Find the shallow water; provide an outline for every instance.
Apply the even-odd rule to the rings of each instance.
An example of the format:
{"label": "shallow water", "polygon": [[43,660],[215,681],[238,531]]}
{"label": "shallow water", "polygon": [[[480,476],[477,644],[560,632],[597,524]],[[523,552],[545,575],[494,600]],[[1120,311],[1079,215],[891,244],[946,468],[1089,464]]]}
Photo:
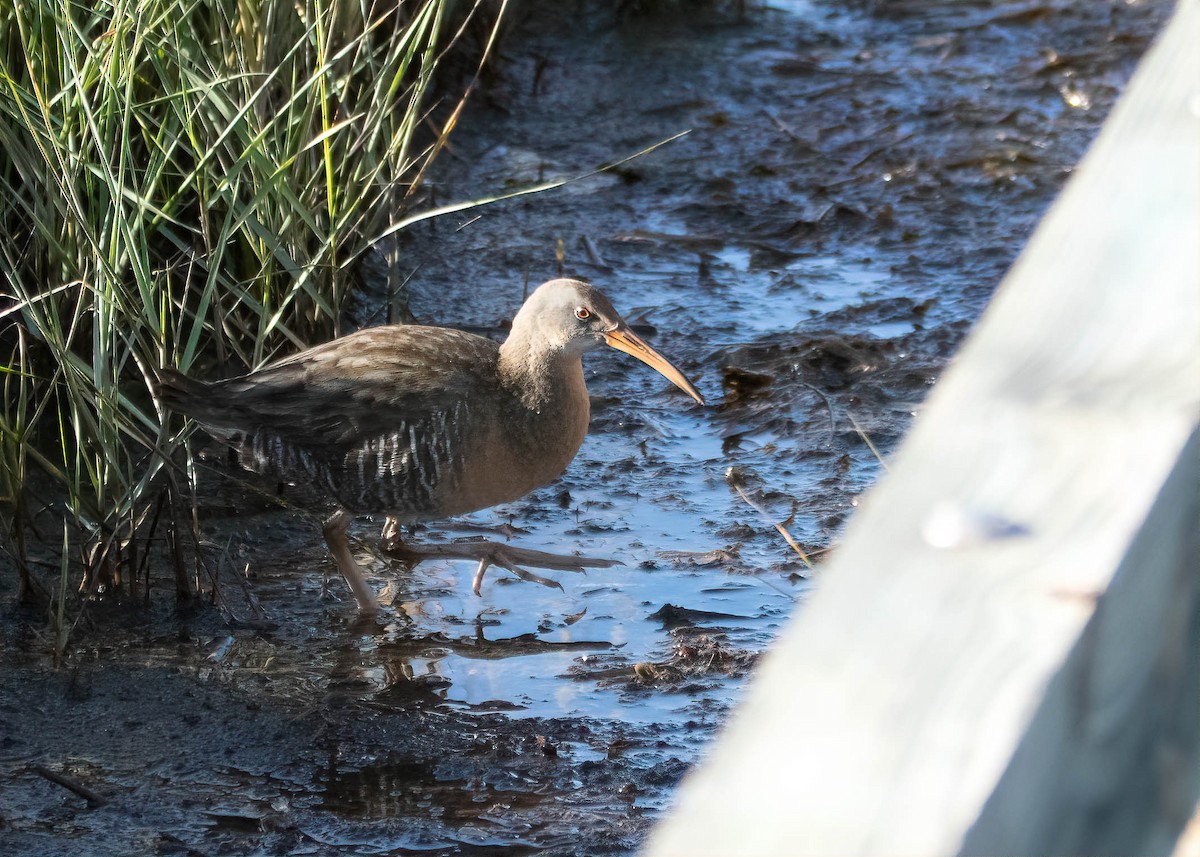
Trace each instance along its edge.
{"label": "shallow water", "polygon": [[[398,238],[400,297],[422,321],[498,330],[533,285],[561,273],[591,279],[710,399],[702,409],[647,368],[616,352],[587,357],[593,431],[565,477],[513,504],[418,530],[417,541],[485,535],[512,524],[515,545],[619,559],[625,564],[584,574],[550,572],[562,590],[521,582],[496,569],[474,597],[471,563],[427,562],[408,570],[370,553],[380,522],[360,521],[353,531],[391,607],[377,620],[358,621],[340,579],[321,592],[330,565],[303,491],[286,491],[299,508],[280,513],[246,497],[217,453],[202,477],[202,520],[221,569],[218,605],[183,619],[169,612],[169,583],[159,583],[158,610],[126,626],[84,631],[65,673],[48,673],[32,620],[7,615],[0,737],[0,849],[9,854],[129,854],[197,848],[204,853],[630,853],[738,698],[755,661],[818,580],[772,526],[779,521],[814,556],[830,545],[882,469],[872,445],[886,458],[1088,142],[1170,7],[1169,2],[832,3],[776,0],[739,20],[728,11],[615,19],[607,4],[540,7],[508,36],[499,74],[469,111],[429,182],[438,202],[481,197],[550,177],[577,175],[690,127],[691,134],[610,174],[418,226]],[[77,800],[29,772],[32,761],[64,770],[115,798],[108,808],[80,813]],[[362,319],[376,317],[395,290],[376,272],[363,295]],[[763,514],[747,504],[725,477],[731,467]]]}

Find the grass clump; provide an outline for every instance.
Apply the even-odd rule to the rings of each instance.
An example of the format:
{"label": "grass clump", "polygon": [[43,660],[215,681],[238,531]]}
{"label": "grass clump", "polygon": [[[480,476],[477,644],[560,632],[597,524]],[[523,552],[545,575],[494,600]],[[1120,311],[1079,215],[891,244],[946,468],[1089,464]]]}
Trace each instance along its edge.
{"label": "grass clump", "polygon": [[[440,61],[478,11],[446,0],[360,0],[112,0],[98,4],[48,0],[0,5],[0,490],[7,545],[26,590],[39,589],[61,607],[62,577],[81,569],[92,584],[137,565],[172,480],[162,469],[181,439],[169,430],[148,393],[154,367],[216,363],[240,370],[336,331],[353,268],[376,236],[390,232],[459,112],[441,110],[442,126],[432,124],[434,79]],[[42,586],[28,565],[28,522],[49,504],[61,511],[71,560],[53,586]]]}

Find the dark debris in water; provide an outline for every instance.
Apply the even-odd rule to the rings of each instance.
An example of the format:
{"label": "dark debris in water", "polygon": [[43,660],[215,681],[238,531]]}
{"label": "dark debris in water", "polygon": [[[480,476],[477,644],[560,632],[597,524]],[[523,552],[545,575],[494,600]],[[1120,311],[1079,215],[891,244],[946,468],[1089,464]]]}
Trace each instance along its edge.
{"label": "dark debris in water", "polygon": [[[726,393],[717,411],[728,446],[747,436],[768,434],[774,438],[821,438],[822,442],[797,449],[805,457],[820,451],[831,456],[863,449],[867,438],[883,448],[892,448],[966,331],[966,323],[942,325],[933,336],[922,330],[886,340],[870,334],[849,334],[828,330],[766,337],[756,343],[736,346],[719,356]],[[789,408],[781,409],[772,387],[785,387],[794,399]]]}
{"label": "dark debris in water", "polygon": [[618,687],[634,692],[652,689],[658,692],[678,694],[693,694],[711,689],[714,684],[696,684],[697,680],[717,678],[740,678],[745,676],[757,661],[758,653],[734,647],[721,625],[736,627],[751,617],[666,604],[646,618],[660,623],[670,633],[671,647],[668,656],[654,661],[632,661],[620,655],[582,659],[568,673],[576,681],[598,682],[601,686]]}
{"label": "dark debris in water", "polygon": [[721,620],[747,620],[749,617],[734,614],[705,610],[685,608],[670,604],[666,604],[647,618],[653,620],[661,622],[666,627],[671,628],[692,625],[698,622]]}

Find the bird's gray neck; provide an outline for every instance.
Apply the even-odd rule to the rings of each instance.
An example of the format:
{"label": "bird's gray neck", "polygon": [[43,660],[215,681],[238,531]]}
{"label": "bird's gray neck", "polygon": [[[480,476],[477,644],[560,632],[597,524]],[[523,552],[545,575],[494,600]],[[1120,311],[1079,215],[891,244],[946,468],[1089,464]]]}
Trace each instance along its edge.
{"label": "bird's gray neck", "polygon": [[531,344],[511,337],[501,348],[498,367],[501,381],[519,404],[507,417],[502,428],[513,460],[521,462],[521,475],[532,486],[544,484],[559,476],[576,454],[587,432],[590,416],[590,404],[583,373],[580,353]]}
{"label": "bird's gray neck", "polygon": [[538,332],[525,333],[515,330],[500,348],[499,370],[502,381],[514,391],[518,391],[525,407],[535,411],[562,406],[567,401],[582,399],[587,402],[580,354],[537,338]]}

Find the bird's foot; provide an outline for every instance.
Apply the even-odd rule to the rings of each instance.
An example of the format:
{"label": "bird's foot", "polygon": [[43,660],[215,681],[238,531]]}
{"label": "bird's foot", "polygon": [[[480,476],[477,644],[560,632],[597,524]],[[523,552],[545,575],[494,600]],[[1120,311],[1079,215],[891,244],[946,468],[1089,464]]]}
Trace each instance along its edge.
{"label": "bird's foot", "polygon": [[588,568],[608,568],[622,563],[612,559],[556,554],[483,540],[446,543],[438,545],[412,546],[401,543],[398,538],[389,539],[386,526],[380,550],[388,556],[415,564],[424,560],[437,558],[477,560],[479,564],[473,579],[473,591],[479,596],[486,570],[493,565],[508,570],[523,580],[562,589],[559,582],[528,571],[524,565],[559,571],[583,572]]}
{"label": "bird's foot", "polygon": [[396,517],[388,516],[385,520],[381,533],[380,540],[380,544],[381,550],[385,553],[399,547],[403,547],[403,542],[401,536],[401,526],[399,521]]}

